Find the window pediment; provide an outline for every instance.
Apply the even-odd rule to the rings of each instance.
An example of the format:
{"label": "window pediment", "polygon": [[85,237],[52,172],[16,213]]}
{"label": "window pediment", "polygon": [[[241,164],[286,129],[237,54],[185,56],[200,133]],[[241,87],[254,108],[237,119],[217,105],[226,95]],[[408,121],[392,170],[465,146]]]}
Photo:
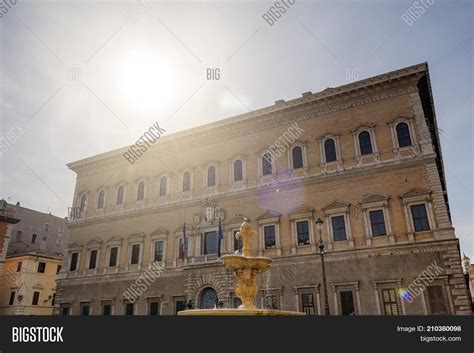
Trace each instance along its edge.
{"label": "window pediment", "polygon": [[264,214],[257,218],[257,220],[260,224],[260,222],[271,221],[279,221],[281,214],[272,211],[266,210],[266,212]]}
{"label": "window pediment", "polygon": [[87,244],[89,246],[97,245],[101,245],[103,243],[102,239],[101,239],[97,237],[95,238],[94,238],[88,241]]}
{"label": "window pediment", "polygon": [[107,243],[121,242],[123,239],[123,238],[117,235],[115,235],[113,236],[107,240]]}
{"label": "window pediment", "polygon": [[398,114],[392,121],[388,122],[388,124],[393,126],[401,122],[406,122],[414,119],[414,116],[412,115],[408,115]]}
{"label": "window pediment", "polygon": [[[188,235],[192,234],[193,228],[194,227],[188,224],[185,224],[185,227],[186,235]],[[179,235],[180,236],[182,234],[183,230],[183,226],[178,226],[180,227],[175,228],[173,232],[174,233]]]}
{"label": "window pediment", "polygon": [[362,204],[376,203],[383,202],[387,202],[389,198],[390,197],[384,194],[369,194],[371,195],[367,195],[359,201]]}
{"label": "window pediment", "polygon": [[170,232],[166,229],[161,227],[158,227],[151,235],[152,237],[161,236],[167,236],[169,233]]}
{"label": "window pediment", "polygon": [[289,212],[290,218],[309,217],[311,217],[312,216],[314,212],[314,208],[304,205],[302,205],[294,209]]}
{"label": "window pediment", "polygon": [[319,141],[323,142],[328,139],[333,139],[335,140],[339,135],[336,133],[326,132],[328,133],[326,133],[322,135],[318,136],[316,140]]}
{"label": "window pediment", "polygon": [[135,240],[139,241],[143,241],[144,237],[145,237],[144,233],[140,233],[142,232],[138,233],[135,233],[131,234],[128,238],[129,241],[133,241]]}
{"label": "window pediment", "polygon": [[245,218],[249,219],[246,216],[242,215],[235,215],[224,224],[229,225],[238,225],[240,226],[243,222]]}
{"label": "window pediment", "polygon": [[323,208],[323,211],[328,212],[334,212],[343,211],[345,212],[349,210],[350,203],[342,201],[336,201],[328,205]]}
{"label": "window pediment", "polygon": [[370,123],[361,124],[354,128],[350,130],[353,133],[359,133],[363,131],[369,131],[375,127],[375,123],[370,122]]}
{"label": "window pediment", "polygon": [[72,251],[76,251],[81,249],[82,248],[82,244],[83,243],[75,241],[77,242],[73,242],[68,245],[69,250]]}
{"label": "window pediment", "polygon": [[405,193],[400,196],[404,201],[419,200],[429,200],[431,197],[431,191],[427,189],[417,188],[415,188]]}

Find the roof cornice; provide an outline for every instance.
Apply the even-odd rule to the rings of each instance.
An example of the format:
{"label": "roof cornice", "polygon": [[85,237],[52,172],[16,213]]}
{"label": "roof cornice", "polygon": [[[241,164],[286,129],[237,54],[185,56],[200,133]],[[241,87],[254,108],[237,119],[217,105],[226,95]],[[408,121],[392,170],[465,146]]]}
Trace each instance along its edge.
{"label": "roof cornice", "polygon": [[[216,139],[209,139],[211,133],[217,139],[229,133],[234,135],[238,132],[242,132],[241,126],[249,123],[259,125],[269,120],[282,122],[283,118],[295,113],[305,113],[305,118],[296,120],[306,120],[311,117],[328,114],[343,109],[348,109],[354,106],[370,103],[371,99],[367,97],[365,101],[355,104],[349,103],[345,106],[341,106],[331,109],[331,105],[352,99],[373,94],[383,86],[395,81],[400,85],[413,83],[409,77],[418,77],[424,74],[428,75],[428,67],[426,62],[379,75],[355,82],[333,88],[328,88],[318,93],[304,93],[302,97],[286,101],[282,100],[276,101],[274,105],[224,119],[182,131],[162,136],[158,144],[150,148],[151,150],[159,144],[161,149],[174,143],[179,143],[182,151],[181,141],[190,141],[191,146],[195,144],[195,140],[201,138],[204,134],[208,143],[214,143]],[[129,146],[120,148],[66,164],[69,168],[77,173],[83,169],[94,168],[104,163],[108,165],[118,162],[120,167],[129,164],[121,155],[126,152]],[[247,134],[258,132],[257,129],[245,129]],[[318,106],[322,107],[314,113],[308,111]],[[375,100],[385,99],[391,96],[385,96]],[[147,159],[143,158],[137,163]]]}

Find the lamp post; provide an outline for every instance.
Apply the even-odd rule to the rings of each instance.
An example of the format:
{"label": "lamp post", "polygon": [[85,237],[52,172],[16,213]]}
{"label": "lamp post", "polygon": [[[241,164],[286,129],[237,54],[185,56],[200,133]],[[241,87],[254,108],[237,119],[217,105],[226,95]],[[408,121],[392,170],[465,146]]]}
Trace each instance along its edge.
{"label": "lamp post", "polygon": [[327,290],[326,276],[324,258],[324,246],[322,238],[322,233],[323,221],[319,218],[314,222],[316,223],[316,227],[319,233],[319,247],[321,259],[323,281],[324,301],[325,315],[330,315]]}

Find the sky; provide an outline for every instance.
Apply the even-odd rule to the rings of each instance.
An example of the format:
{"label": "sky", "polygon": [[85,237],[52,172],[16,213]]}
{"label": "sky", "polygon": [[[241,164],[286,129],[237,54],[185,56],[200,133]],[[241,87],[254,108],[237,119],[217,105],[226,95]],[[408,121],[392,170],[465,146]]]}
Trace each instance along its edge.
{"label": "sky", "polygon": [[[473,198],[473,99],[474,11],[472,1],[425,0],[421,1],[310,1],[286,0],[285,12],[274,22],[267,12],[275,2],[223,1],[206,2],[188,1],[37,1],[5,0],[0,12],[0,139],[15,134],[0,150],[0,198],[40,211],[65,216],[72,202],[76,175],[66,167],[67,163],[131,144],[156,122],[169,133],[186,129],[271,105],[278,99],[293,99],[308,91],[316,92],[415,64],[428,61],[445,167],[453,222],[464,253],[474,259]],[[208,69],[219,74],[219,80],[207,80]],[[410,8],[416,5],[423,10],[410,14]]]}

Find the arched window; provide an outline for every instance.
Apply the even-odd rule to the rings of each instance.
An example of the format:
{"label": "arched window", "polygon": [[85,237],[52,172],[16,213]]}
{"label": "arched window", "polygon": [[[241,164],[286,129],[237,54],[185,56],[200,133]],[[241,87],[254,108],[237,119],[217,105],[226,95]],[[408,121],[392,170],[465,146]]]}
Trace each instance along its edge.
{"label": "arched window", "polygon": [[190,191],[191,185],[191,173],[188,171],[183,174],[183,183],[182,190],[183,192],[187,192]]}
{"label": "arched window", "polygon": [[234,163],[234,181],[239,181],[243,180],[243,170],[242,161],[240,160],[236,160]]}
{"label": "arched window", "polygon": [[269,153],[265,153],[262,157],[262,172],[263,176],[270,175],[273,173],[272,164],[272,158],[270,154]]}
{"label": "arched window", "polygon": [[116,205],[122,205],[124,200],[124,188],[125,187],[121,186],[118,188],[117,195]]}
{"label": "arched window", "polygon": [[86,211],[87,205],[87,194],[83,194],[82,199],[81,197],[80,208],[80,212],[83,213]]}
{"label": "arched window", "polygon": [[216,184],[216,170],[214,166],[210,166],[208,169],[207,178],[207,186],[210,187],[214,187]]}
{"label": "arched window", "polygon": [[398,144],[400,148],[410,146],[412,145],[409,128],[407,124],[405,123],[399,123],[396,127],[397,138],[398,140]]}
{"label": "arched window", "polygon": [[372,154],[373,152],[370,134],[366,131],[364,131],[359,134],[359,143],[360,151],[361,155],[365,155]]}
{"label": "arched window", "polygon": [[159,197],[166,196],[167,192],[167,179],[166,177],[162,177],[160,181],[159,192]]}
{"label": "arched window", "polygon": [[98,209],[102,209],[104,207],[105,193],[103,190],[99,192],[98,198],[98,202],[97,207]]}
{"label": "arched window", "polygon": [[326,163],[332,162],[337,160],[335,143],[333,139],[328,139],[324,142],[324,146]]}
{"label": "arched window", "polygon": [[141,201],[144,200],[145,190],[145,183],[142,181],[141,181],[138,186],[137,197],[137,201]]}
{"label": "arched window", "polygon": [[295,146],[292,151],[292,155],[293,169],[298,169],[303,168],[303,159],[302,148],[298,146]]}

